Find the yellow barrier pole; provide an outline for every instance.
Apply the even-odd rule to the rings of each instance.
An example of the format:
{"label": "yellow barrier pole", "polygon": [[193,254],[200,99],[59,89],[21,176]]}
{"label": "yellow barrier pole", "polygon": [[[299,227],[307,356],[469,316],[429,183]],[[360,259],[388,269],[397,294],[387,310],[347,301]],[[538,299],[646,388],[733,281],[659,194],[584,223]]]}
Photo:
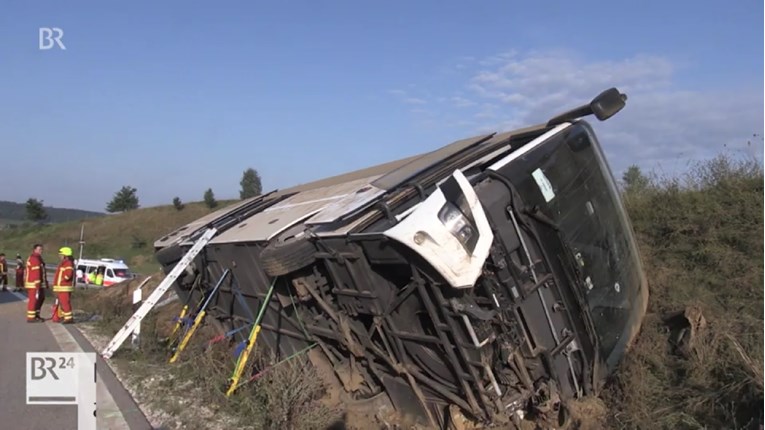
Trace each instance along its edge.
{"label": "yellow barrier pole", "polygon": [[238,383],[242,373],[243,372],[250,354],[256,342],[257,337],[261,329],[260,324],[266,310],[275,286],[276,278],[272,282],[272,283],[261,306],[260,310],[254,324],[247,341],[247,345],[238,358],[233,375],[232,376],[229,388],[226,393],[227,398],[235,391],[239,384]]}
{"label": "yellow barrier pole", "polygon": [[242,352],[237,362],[230,386],[226,393],[227,398],[233,393],[238,386],[238,383],[247,361],[248,361],[249,355],[255,344],[260,329],[260,325],[256,325],[252,330],[248,339],[248,345]]}
{"label": "yellow barrier pole", "polygon": [[169,363],[174,363],[178,358],[203,320],[206,313],[206,309],[212,299],[219,289],[230,270],[226,269],[214,288],[205,301],[197,315],[193,324],[182,340],[178,347],[169,361]]}
{"label": "yellow barrier pole", "polygon": [[[197,286],[196,281],[191,289],[184,305],[179,316],[178,315],[178,320],[173,329],[168,339],[173,339],[176,334],[180,329],[183,324],[183,319],[187,316],[189,309],[189,303],[192,299],[194,290]],[[200,303],[197,306],[201,305],[202,301],[200,299]]]}
{"label": "yellow barrier pole", "polygon": [[183,322],[183,318],[186,316],[189,307],[187,303],[182,309],[177,322],[172,331],[169,337],[169,338],[173,338],[180,328]]}
{"label": "yellow barrier pole", "polygon": [[173,363],[177,360],[181,353],[185,348],[191,338],[198,327],[201,323],[206,313],[207,312],[203,310],[198,313],[192,326],[185,335],[182,340],[172,357],[170,358],[169,363]]}

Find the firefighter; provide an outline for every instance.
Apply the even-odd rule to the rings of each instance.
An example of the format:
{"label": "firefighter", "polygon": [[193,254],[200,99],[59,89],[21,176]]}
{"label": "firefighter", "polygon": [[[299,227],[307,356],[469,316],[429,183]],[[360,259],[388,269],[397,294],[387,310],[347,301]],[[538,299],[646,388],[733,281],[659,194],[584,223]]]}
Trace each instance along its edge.
{"label": "firefighter", "polygon": [[47,289],[49,286],[45,269],[45,264],[42,258],[43,246],[40,244],[35,244],[32,252],[26,262],[24,281],[24,286],[27,292],[28,297],[27,314],[27,322],[41,322],[45,320],[40,317],[40,310],[45,298],[45,292],[43,288]]}
{"label": "firefighter", "polygon": [[7,271],[7,263],[6,258],[4,253],[0,253],[0,285],[2,288],[3,292],[9,291],[7,289],[8,280]]}
{"label": "firefighter", "polygon": [[53,292],[55,293],[58,299],[62,318],[62,324],[69,324],[73,323],[73,317],[70,300],[71,294],[74,288],[74,266],[72,257],[73,253],[71,247],[63,247],[59,249],[59,254],[61,258],[61,262],[57,268],[54,278]]}
{"label": "firefighter", "polygon": [[15,292],[19,292],[24,290],[24,283],[25,263],[20,254],[17,254],[16,259],[15,284]]}

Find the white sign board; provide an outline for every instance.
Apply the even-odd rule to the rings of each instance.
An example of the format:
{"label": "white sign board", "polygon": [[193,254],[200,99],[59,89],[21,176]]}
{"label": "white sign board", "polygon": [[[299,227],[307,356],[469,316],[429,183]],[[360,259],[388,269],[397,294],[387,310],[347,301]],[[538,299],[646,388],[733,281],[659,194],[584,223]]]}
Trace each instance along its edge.
{"label": "white sign board", "polygon": [[26,403],[30,405],[78,405],[78,430],[96,430],[96,390],[97,384],[96,353],[28,352],[26,356]]}
{"label": "white sign board", "polygon": [[550,202],[555,196],[554,190],[552,185],[547,177],[541,169],[537,168],[532,174],[533,177],[545,199],[546,202]]}

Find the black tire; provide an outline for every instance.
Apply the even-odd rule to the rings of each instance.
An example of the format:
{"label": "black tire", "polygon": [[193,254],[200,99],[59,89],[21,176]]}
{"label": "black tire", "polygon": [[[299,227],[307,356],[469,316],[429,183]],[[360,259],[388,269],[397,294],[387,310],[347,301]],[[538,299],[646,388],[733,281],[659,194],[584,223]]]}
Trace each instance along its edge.
{"label": "black tire", "polygon": [[310,265],[316,261],[315,253],[317,251],[314,244],[306,239],[301,238],[296,240],[290,240],[286,242],[275,241],[268,245],[262,252],[260,256],[262,268],[267,275],[272,277],[284,275],[298,270]]}
{"label": "black tire", "polygon": [[178,245],[173,245],[160,250],[155,253],[155,259],[161,264],[166,266],[171,265],[177,262],[182,258],[184,254],[184,250]]}
{"label": "black tire", "polygon": [[[163,266],[163,270],[167,275],[183,257],[186,253],[188,251],[177,244],[163,249],[155,253],[155,259]],[[193,261],[180,275],[176,282],[181,288],[190,288],[194,281],[197,275],[196,270],[196,265]]]}

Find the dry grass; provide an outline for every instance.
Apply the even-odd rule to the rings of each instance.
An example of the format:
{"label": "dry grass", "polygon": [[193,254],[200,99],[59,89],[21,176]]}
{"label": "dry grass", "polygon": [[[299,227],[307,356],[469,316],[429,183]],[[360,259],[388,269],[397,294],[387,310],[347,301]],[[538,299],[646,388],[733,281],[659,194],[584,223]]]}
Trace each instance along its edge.
{"label": "dry grass", "polygon": [[155,240],[183,225],[201,217],[213,211],[200,203],[189,203],[182,211],[178,211],[171,205],[136,210],[125,213],[65,223],[0,231],[1,251],[12,256],[17,252],[24,256],[28,255],[33,244],[42,243],[45,248],[44,258],[51,263],[57,261],[56,252],[59,247],[66,245],[76,247],[79,240],[81,224],[85,224],[85,258],[123,258],[132,269],[139,273],[150,273],[158,269],[158,265],[153,258],[153,244]]}
{"label": "dry grass", "polygon": [[608,408],[601,399],[593,397],[589,397],[567,403],[567,407],[570,413],[572,427],[577,430],[599,430],[603,429],[603,422],[607,420]]}
{"label": "dry grass", "polygon": [[[209,429],[239,428],[246,429],[326,429],[339,418],[339,413],[322,404],[325,387],[313,368],[307,364],[305,356],[297,356],[292,360],[273,366],[274,360],[266,357],[256,349],[243,376],[244,381],[257,372],[263,371],[260,377],[240,387],[231,398],[224,396],[235,364],[234,344],[225,342],[215,343],[212,348],[206,348],[210,339],[220,334],[212,324],[205,324],[197,331],[178,362],[171,365],[167,361],[171,353],[165,341],[169,336],[174,325],[173,319],[180,311],[182,303],[176,301],[150,313],[142,325],[140,351],[133,351],[126,343],[112,359],[113,364],[119,367],[139,396],[137,400],[153,410],[167,428],[188,429],[202,428]],[[82,311],[87,314],[100,316],[95,328],[102,335],[111,337],[131,315],[132,292],[142,279],[136,279],[104,290],[83,292],[80,300]],[[144,297],[156,288],[163,276],[156,273],[144,288]]]}
{"label": "dry grass", "polygon": [[[713,428],[742,429],[757,428],[763,417],[763,175],[761,166],[753,162],[720,156],[712,161],[696,165],[684,178],[654,179],[648,188],[626,194],[628,207],[641,247],[651,288],[649,311],[632,354],[627,357],[613,381],[607,399],[611,412],[607,428]],[[686,357],[673,354],[668,339],[670,332],[663,319],[670,312],[681,310],[690,305],[699,306],[709,324],[700,332],[691,354]]]}

